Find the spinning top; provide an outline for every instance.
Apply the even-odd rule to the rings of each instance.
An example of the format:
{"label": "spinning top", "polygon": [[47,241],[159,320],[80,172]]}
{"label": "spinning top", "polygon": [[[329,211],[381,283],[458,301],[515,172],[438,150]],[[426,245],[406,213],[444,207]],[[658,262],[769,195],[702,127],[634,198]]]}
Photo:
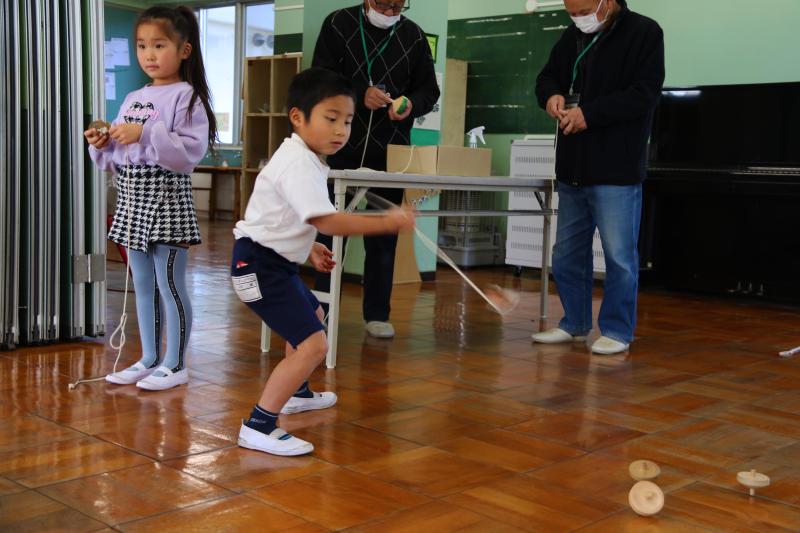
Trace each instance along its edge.
{"label": "spinning top", "polygon": [[744,471],[737,474],[737,481],[744,486],[749,488],[749,492],[751,496],[755,496],[755,489],[770,486],[770,479],[767,475],[757,472],[754,468],[752,470],[748,472]]}
{"label": "spinning top", "polygon": [[396,114],[400,115],[404,113],[408,107],[409,99],[405,96],[401,96],[393,100],[392,105],[393,109]]}
{"label": "spinning top", "polygon": [[108,134],[111,124],[105,121],[101,120],[95,120],[89,124],[88,129],[94,129],[100,134]]}
{"label": "spinning top", "polygon": [[664,495],[661,489],[654,483],[650,481],[638,481],[631,489],[629,493],[629,505],[639,516],[651,516],[660,512],[664,505]]}
{"label": "spinning top", "polygon": [[484,293],[494,308],[503,315],[513,310],[519,303],[520,297],[518,292],[508,289],[503,288],[495,284],[490,284],[484,288]]}
{"label": "spinning top", "polygon": [[660,474],[660,467],[652,461],[646,460],[638,460],[633,462],[629,466],[629,472],[632,478],[637,481],[656,479]]}

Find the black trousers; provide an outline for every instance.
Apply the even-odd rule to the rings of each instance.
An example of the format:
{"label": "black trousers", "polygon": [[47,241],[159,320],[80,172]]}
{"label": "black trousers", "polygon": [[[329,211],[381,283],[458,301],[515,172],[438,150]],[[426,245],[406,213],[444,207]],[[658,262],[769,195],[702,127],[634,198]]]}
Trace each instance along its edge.
{"label": "black trousers", "polygon": [[[363,298],[362,311],[365,322],[374,321],[388,321],[390,313],[390,302],[392,291],[395,254],[398,237],[394,235],[364,236],[365,258],[363,280]],[[399,206],[402,201],[404,189],[392,189],[376,188],[369,191]],[[330,274],[316,273],[314,290],[329,292],[330,288]],[[316,240],[331,249],[333,237],[319,233]],[[336,261],[341,263],[344,257],[336,257]],[[329,192],[333,201],[332,187],[329,186]],[[352,197],[348,195],[347,199],[348,203]],[[323,305],[327,313],[327,307],[324,303]]]}

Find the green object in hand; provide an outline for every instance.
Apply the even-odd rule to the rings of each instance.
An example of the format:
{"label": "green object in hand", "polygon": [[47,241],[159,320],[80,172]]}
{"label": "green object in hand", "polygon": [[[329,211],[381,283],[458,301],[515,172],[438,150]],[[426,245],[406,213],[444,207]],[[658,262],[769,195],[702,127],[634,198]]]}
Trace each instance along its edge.
{"label": "green object in hand", "polygon": [[396,114],[401,115],[406,112],[409,102],[408,97],[402,96],[394,99],[392,105],[393,109]]}

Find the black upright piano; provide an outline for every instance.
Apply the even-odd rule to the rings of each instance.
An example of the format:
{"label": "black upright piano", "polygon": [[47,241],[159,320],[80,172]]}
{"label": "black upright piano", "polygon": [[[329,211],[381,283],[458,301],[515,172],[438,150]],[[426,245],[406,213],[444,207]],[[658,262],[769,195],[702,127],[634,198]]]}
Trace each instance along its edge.
{"label": "black upright piano", "polygon": [[643,267],[649,267],[652,279],[672,289],[736,295],[775,301],[800,303],[800,82],[743,85],[665,88],[655,117],[651,141],[648,178],[645,183],[645,211],[643,221]]}

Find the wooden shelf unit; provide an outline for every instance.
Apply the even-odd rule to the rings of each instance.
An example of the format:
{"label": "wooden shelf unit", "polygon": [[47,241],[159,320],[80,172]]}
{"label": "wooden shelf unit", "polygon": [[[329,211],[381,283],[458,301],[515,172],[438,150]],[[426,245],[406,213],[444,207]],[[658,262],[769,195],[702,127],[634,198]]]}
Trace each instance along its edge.
{"label": "wooden shelf unit", "polygon": [[241,212],[237,215],[242,218],[255,183],[260,162],[271,157],[289,133],[289,124],[287,104],[288,88],[293,78],[301,69],[302,54],[293,53],[274,56],[255,57],[247,58],[245,64],[243,90],[243,115],[242,138],[243,149],[241,191]]}

